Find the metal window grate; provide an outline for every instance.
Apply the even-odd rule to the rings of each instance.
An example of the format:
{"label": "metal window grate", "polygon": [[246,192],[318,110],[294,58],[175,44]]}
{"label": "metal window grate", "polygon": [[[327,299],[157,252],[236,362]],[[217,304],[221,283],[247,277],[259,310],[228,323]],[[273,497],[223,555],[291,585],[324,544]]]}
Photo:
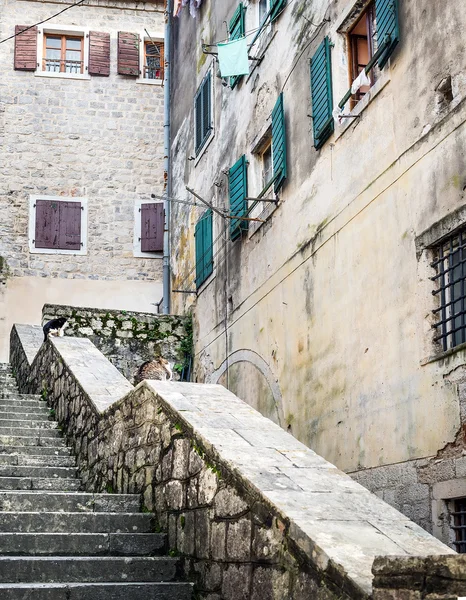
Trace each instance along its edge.
{"label": "metal window grate", "polygon": [[466,498],[462,498],[454,500],[454,509],[451,515],[453,520],[452,527],[455,534],[456,540],[453,542],[458,553],[466,553]]}
{"label": "metal window grate", "polygon": [[442,343],[444,352],[466,342],[465,280],[466,276],[466,228],[450,236],[438,246],[436,260],[430,265],[438,271],[432,279],[439,286],[433,291],[433,295],[439,298],[439,305],[433,312],[439,320],[433,326],[437,333],[433,341]]}

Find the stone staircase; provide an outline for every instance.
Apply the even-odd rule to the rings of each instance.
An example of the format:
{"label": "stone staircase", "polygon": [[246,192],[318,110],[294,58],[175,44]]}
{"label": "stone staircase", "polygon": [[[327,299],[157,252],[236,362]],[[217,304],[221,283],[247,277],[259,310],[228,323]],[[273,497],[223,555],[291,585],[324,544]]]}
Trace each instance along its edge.
{"label": "stone staircase", "polygon": [[65,445],[55,421],[50,420],[50,412],[40,396],[20,395],[9,365],[0,364],[0,600],[187,600],[192,598],[192,584],[179,582],[180,565],[178,559],[166,555],[166,535],[154,532],[153,516],[140,511],[141,499],[136,495],[82,493],[74,459]]}

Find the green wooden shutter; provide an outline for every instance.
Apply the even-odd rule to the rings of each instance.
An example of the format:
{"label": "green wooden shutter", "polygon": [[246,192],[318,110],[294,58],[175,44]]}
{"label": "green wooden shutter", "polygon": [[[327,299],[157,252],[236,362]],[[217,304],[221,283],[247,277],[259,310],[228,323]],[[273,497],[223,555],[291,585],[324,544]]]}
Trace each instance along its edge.
{"label": "green wooden shutter", "polygon": [[287,3],[287,0],[271,0],[270,3],[270,18],[272,22],[276,19],[277,19],[285,7]]}
{"label": "green wooden shutter", "polygon": [[[246,216],[247,212],[247,165],[246,156],[244,155],[229,169],[229,184],[230,216]],[[230,219],[230,235],[232,240],[236,239],[241,235],[241,231],[248,229],[248,222],[243,220],[235,219]]]}
{"label": "green wooden shutter", "polygon": [[195,149],[197,154],[202,149],[209,135],[211,128],[211,73],[209,71],[200,86],[195,97]]}
{"label": "green wooden shutter", "polygon": [[[244,3],[240,3],[237,8],[234,15],[230,21],[229,26],[229,35],[230,41],[243,37],[244,37],[245,33],[245,8],[243,4]],[[230,78],[230,82],[231,88],[234,88],[237,83],[243,76],[235,76]]]}
{"label": "green wooden shutter", "polygon": [[376,13],[377,43],[379,47],[383,44],[387,37],[390,36],[390,41],[388,46],[379,59],[378,64],[381,69],[385,66],[390,56],[393,52],[400,39],[399,31],[398,4],[398,0],[375,0]]}
{"label": "green wooden shutter", "polygon": [[331,67],[330,44],[329,38],[327,36],[321,44],[312,58],[310,67],[311,75],[311,88],[314,138],[314,145],[316,149],[320,149],[334,131],[333,106],[332,79]]}
{"label": "green wooden shutter", "polygon": [[196,288],[200,287],[213,271],[213,252],[212,211],[209,209],[204,213],[195,226],[195,247],[196,269]]}
{"label": "green wooden shutter", "polygon": [[272,155],[273,167],[274,189],[276,193],[279,190],[287,176],[287,164],[286,141],[285,118],[283,100],[283,91],[279,97],[272,112]]}

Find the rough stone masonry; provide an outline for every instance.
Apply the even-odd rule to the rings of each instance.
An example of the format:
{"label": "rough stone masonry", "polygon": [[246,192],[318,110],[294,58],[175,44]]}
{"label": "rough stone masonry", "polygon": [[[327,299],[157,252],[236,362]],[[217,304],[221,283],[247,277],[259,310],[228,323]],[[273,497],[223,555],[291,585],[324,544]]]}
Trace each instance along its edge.
{"label": "rough stone masonry", "polygon": [[46,342],[32,359],[35,334],[26,326],[16,326],[11,335],[11,360],[23,391],[41,391],[55,412],[76,455],[80,473],[87,490],[143,493],[145,508],[155,513],[161,528],[167,531],[172,553],[182,557],[186,574],[196,582],[197,595],[203,600],[324,600],[373,598],[377,600],[451,600],[466,591],[466,559],[444,545],[221,386],[146,381],[134,389],[87,339],[57,338]]}

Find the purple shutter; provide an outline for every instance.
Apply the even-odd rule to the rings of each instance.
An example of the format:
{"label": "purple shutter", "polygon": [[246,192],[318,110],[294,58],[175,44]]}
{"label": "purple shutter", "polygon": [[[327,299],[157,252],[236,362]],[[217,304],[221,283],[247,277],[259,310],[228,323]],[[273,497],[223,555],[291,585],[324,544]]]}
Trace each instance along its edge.
{"label": "purple shutter", "polygon": [[89,61],[88,72],[92,75],[110,76],[110,33],[90,31],[89,34]]}
{"label": "purple shutter", "polygon": [[25,32],[28,26],[25,25],[21,26],[17,25],[15,28],[15,35],[14,66],[15,70],[20,70],[35,71],[37,67],[37,26],[32,27]]}
{"label": "purple shutter", "polygon": [[35,209],[36,211],[36,216],[35,239],[34,244],[35,248],[41,248],[52,249],[59,248],[59,225],[60,219],[59,206],[59,202],[47,200],[37,200]]}
{"label": "purple shutter", "polygon": [[123,75],[139,76],[140,71],[139,62],[139,35],[137,34],[125,32],[118,32],[118,74]]}
{"label": "purple shutter", "polygon": [[158,252],[163,251],[164,225],[164,214],[163,203],[149,203],[141,205],[141,252]]}
{"label": "purple shutter", "polygon": [[81,202],[60,202],[60,235],[59,248],[69,250],[81,250]]}

